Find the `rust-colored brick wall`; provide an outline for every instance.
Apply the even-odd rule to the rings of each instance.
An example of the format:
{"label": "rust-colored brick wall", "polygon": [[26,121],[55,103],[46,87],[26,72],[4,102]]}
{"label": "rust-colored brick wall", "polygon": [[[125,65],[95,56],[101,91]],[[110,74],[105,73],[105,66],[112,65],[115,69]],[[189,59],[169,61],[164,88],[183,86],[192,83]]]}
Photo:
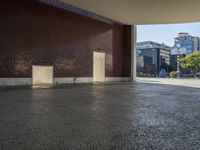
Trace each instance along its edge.
{"label": "rust-colored brick wall", "polygon": [[75,14],[47,5],[41,3],[36,0],[0,0],[0,77],[31,77],[32,73],[32,65],[54,65],[54,77],[92,77],[93,70],[93,51],[98,50],[105,51],[106,55],[106,77],[129,77],[131,73],[131,26],[121,25],[116,23],[113,25],[105,23],[85,17]]}

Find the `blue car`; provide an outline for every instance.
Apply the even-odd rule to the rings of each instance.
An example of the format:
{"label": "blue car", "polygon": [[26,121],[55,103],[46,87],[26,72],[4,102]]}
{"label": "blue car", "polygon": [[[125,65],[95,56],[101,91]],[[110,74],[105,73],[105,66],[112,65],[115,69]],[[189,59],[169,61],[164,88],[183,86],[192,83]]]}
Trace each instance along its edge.
{"label": "blue car", "polygon": [[167,76],[166,70],[165,69],[161,69],[159,75],[160,78],[166,78]]}

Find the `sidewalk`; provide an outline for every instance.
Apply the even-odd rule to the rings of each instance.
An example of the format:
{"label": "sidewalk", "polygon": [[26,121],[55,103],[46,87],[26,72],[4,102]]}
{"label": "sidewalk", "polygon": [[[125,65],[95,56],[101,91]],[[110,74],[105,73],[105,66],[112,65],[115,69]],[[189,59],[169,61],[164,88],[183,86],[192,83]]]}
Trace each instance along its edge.
{"label": "sidewalk", "polygon": [[193,87],[200,88],[200,79],[182,79],[166,78],[147,78],[137,77],[137,82],[150,83],[161,84],[176,85],[189,87]]}

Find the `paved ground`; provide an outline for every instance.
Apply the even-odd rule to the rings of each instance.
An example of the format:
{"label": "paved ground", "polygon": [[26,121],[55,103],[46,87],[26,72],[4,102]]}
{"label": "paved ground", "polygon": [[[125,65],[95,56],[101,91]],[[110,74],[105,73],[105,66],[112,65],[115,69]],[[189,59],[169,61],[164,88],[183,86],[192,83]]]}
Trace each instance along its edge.
{"label": "paved ground", "polygon": [[49,89],[0,89],[0,149],[25,149],[29,150],[34,149],[54,149],[85,150],[122,150],[126,149],[135,150],[160,150],[164,149],[169,150],[200,150],[200,88],[196,88],[170,85],[163,85],[154,83],[140,82],[136,83],[121,83],[93,85],[71,85]]}
{"label": "paved ground", "polygon": [[152,83],[162,84],[173,85],[178,85],[188,87],[193,87],[200,88],[200,80],[199,78],[195,79],[186,79],[182,78],[178,79],[174,78],[137,78],[138,83],[139,82]]}

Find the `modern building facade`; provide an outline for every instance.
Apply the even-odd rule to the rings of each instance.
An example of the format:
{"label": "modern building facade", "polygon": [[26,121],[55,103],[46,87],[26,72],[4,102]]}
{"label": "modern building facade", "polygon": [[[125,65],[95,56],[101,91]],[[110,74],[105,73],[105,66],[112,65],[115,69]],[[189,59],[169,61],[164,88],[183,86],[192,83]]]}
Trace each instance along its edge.
{"label": "modern building facade", "polygon": [[200,38],[198,37],[191,36],[190,34],[183,32],[179,33],[178,34],[178,38],[177,36],[174,40],[174,47],[172,48],[171,55],[171,66],[173,71],[176,71],[177,69],[177,56],[179,55],[180,58],[192,53],[195,51],[198,51],[200,48]]}
{"label": "modern building facade", "polygon": [[141,42],[137,43],[137,73],[138,75],[151,76],[157,76],[162,68],[167,70],[166,71],[168,72],[168,69],[170,65],[170,59],[171,51],[171,47],[167,46],[164,44],[160,44],[155,42],[149,41],[144,41],[146,42]]}
{"label": "modern building facade", "polygon": [[[171,61],[170,65],[171,67],[171,71],[177,71],[177,62],[178,54],[174,54],[172,55],[171,56]],[[179,59],[184,57],[187,55],[183,54],[179,54]],[[181,69],[182,69],[182,68],[181,67]]]}
{"label": "modern building facade", "polygon": [[[97,15],[58,1],[51,0],[47,1],[38,0],[6,0],[0,2],[0,58],[0,85],[30,85],[36,83],[48,83],[52,84],[78,82],[93,82],[99,79],[107,81],[112,81],[131,80],[131,55],[132,33],[132,26],[117,22],[107,18]],[[102,74],[101,77],[94,77],[94,74]],[[50,78],[47,80],[43,80],[46,78]]]}
{"label": "modern building facade", "polygon": [[179,49],[180,51],[180,53],[185,54],[190,54],[195,51],[200,49],[200,41],[199,37],[194,37],[190,35],[187,33],[181,32],[183,33],[179,33],[178,36],[177,38],[176,36],[174,43],[174,47]]}

